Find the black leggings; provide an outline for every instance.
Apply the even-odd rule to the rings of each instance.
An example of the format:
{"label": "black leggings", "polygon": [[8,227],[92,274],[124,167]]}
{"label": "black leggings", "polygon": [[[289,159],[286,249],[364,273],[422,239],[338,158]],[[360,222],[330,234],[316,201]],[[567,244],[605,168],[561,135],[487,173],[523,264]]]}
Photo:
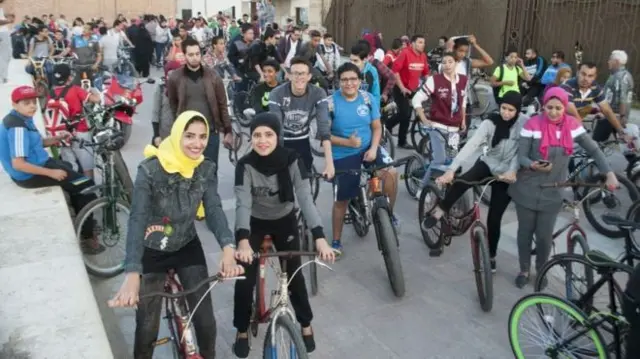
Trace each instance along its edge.
{"label": "black leggings", "polygon": [[[251,231],[250,244],[254,252],[258,252],[263,239],[264,235],[271,235],[274,247],[279,251],[300,250],[297,223],[295,212],[289,214],[281,219],[269,221],[251,217]],[[241,333],[247,332],[250,322],[253,299],[253,292],[257,278],[258,261],[254,260],[251,265],[245,266],[245,280],[236,281],[234,293],[234,313],[233,326]],[[302,327],[308,327],[313,319],[313,315],[310,304],[304,278],[300,270],[291,281],[293,273],[301,266],[301,257],[294,257],[287,260],[287,273],[291,282],[289,286],[289,292],[291,304],[295,312],[296,318]],[[264,293],[270,293],[266,289]]]}
{"label": "black leggings", "polygon": [[[491,196],[487,221],[487,225],[490,254],[491,258],[495,258],[497,252],[498,244],[501,232],[501,225],[502,217],[511,199],[507,192],[509,184],[504,182],[494,181],[491,185]],[[440,207],[444,212],[448,212],[454,204],[471,186],[460,182],[454,182],[447,192],[444,199],[440,203]],[[458,178],[470,182],[479,181],[492,176],[490,169],[483,161],[478,160],[473,167]]]}
{"label": "black leggings", "polygon": [[[14,181],[19,187],[31,189],[54,186],[60,186],[63,190],[69,194],[71,203],[76,215],[90,202],[97,198],[95,194],[81,194],[82,191],[95,185],[94,181],[80,173],[74,171],[70,164],[61,160],[54,159],[50,159],[42,166],[49,169],[58,169],[63,170],[67,173],[67,177],[63,181],[58,181],[46,176],[35,175],[27,180],[18,181]],[[93,234],[94,220],[90,218],[84,222],[81,232],[83,238],[91,238]]]}

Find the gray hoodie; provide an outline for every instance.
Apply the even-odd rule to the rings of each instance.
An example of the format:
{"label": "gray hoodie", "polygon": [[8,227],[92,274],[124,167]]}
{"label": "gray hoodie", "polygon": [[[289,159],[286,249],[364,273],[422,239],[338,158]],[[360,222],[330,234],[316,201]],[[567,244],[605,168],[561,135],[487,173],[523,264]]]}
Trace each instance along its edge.
{"label": "gray hoodie", "polygon": [[315,118],[317,122],[317,129],[318,139],[323,140],[329,140],[331,135],[329,121],[316,118],[316,110],[317,104],[328,96],[322,88],[308,84],[306,92],[303,96],[296,96],[292,94],[290,82],[286,82],[271,91],[269,97],[269,111],[277,116],[282,124],[284,140],[304,139],[309,137],[311,121]]}
{"label": "gray hoodie", "polygon": [[480,158],[489,168],[493,175],[500,175],[510,171],[516,172],[520,166],[518,160],[517,154],[519,143],[518,141],[521,130],[524,124],[529,118],[525,115],[520,114],[516,123],[511,126],[509,138],[501,141],[494,147],[490,147],[495,130],[495,124],[490,120],[484,120],[463,147],[448,168],[454,172],[466,161],[476,154],[482,148],[482,154]]}
{"label": "gray hoodie", "polygon": [[[250,234],[250,221],[251,217],[263,220],[278,220],[288,215],[293,211],[295,203],[291,202],[282,203],[279,198],[277,174],[267,177],[248,164],[239,163],[236,167],[235,182],[236,208],[236,220],[235,227],[237,240],[248,239]],[[297,160],[288,166],[296,197],[303,215],[312,232],[314,239],[324,238],[321,218],[311,196],[310,183],[306,177],[307,169],[299,167],[304,165],[303,161]]]}

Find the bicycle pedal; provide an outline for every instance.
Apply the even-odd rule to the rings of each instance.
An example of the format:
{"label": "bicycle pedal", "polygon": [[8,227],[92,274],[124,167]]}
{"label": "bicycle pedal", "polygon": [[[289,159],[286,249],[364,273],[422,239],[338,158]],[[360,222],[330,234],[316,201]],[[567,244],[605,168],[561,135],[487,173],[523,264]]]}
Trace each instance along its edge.
{"label": "bicycle pedal", "polygon": [[345,216],[343,222],[346,224],[351,224],[353,223],[353,219],[351,215],[349,214],[345,214]]}

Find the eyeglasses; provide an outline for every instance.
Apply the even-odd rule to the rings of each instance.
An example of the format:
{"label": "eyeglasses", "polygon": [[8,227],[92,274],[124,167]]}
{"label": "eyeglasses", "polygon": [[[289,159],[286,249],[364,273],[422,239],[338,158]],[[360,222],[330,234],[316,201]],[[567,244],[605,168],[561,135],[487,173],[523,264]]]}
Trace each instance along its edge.
{"label": "eyeglasses", "polygon": [[342,78],[341,77],[340,82],[344,84],[351,83],[357,83],[360,79],[356,77],[352,77],[350,78]]}

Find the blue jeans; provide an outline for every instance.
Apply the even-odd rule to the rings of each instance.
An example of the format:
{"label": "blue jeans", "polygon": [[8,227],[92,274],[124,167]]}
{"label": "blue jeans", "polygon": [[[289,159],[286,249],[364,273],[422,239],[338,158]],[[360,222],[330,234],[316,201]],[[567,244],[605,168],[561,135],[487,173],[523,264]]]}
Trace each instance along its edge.
{"label": "blue jeans", "polygon": [[205,149],[203,154],[205,158],[211,160],[215,163],[217,168],[219,154],[220,138],[220,134],[213,132],[211,132],[209,136],[207,147]]}
{"label": "blue jeans", "polygon": [[[51,76],[53,68],[53,64],[49,61],[45,61],[43,68],[47,82],[51,85],[52,84],[52,80]],[[26,67],[26,72],[35,77],[35,69],[32,63],[29,63]]]}
{"label": "blue jeans", "polygon": [[431,162],[426,170],[423,178],[422,185],[425,186],[431,177],[431,173],[433,169],[441,170],[445,171],[451,159],[448,159],[446,155],[446,149],[447,143],[446,136],[448,135],[445,131],[441,131],[437,129],[427,128],[426,131],[429,136],[432,158]]}
{"label": "blue jeans", "polygon": [[163,64],[164,62],[164,56],[163,58],[165,48],[167,47],[167,43],[163,43],[155,42],[154,45],[155,43],[156,60],[158,64]]}

